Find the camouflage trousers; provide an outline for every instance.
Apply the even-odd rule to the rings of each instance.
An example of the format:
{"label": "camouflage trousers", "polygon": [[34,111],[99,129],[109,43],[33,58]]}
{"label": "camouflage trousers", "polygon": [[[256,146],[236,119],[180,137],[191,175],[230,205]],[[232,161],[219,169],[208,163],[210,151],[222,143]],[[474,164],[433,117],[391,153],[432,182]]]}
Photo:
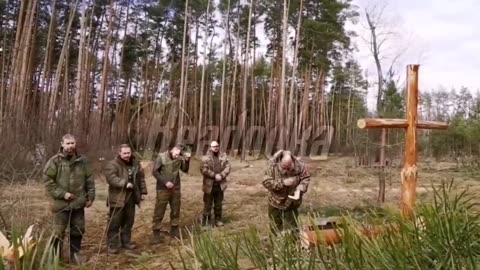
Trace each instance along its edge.
{"label": "camouflage trousers", "polygon": [[276,208],[270,205],[269,204],[268,210],[268,214],[270,222],[270,228],[271,232],[275,235],[279,232],[286,230],[294,230],[298,229],[298,208],[293,208],[284,210]]}
{"label": "camouflage trousers", "polygon": [[221,221],[222,217],[222,206],[224,197],[224,193],[219,185],[214,185],[210,194],[206,193],[204,193],[203,200],[204,204],[203,213],[203,223],[206,224],[210,221],[211,215],[212,207],[213,205],[213,210],[216,222],[217,221]]}
{"label": "camouflage trousers", "polygon": [[108,232],[108,237],[109,245],[113,247],[117,247],[121,244],[125,246],[130,243],[131,239],[132,232],[132,228],[134,224],[135,218],[135,204],[133,196],[133,193],[127,193],[127,198],[123,207],[110,207],[109,217]]}
{"label": "camouflage trousers", "polygon": [[80,251],[82,238],[85,232],[85,218],[84,207],[79,209],[67,210],[55,213],[54,220],[54,233],[55,237],[54,242],[54,247],[62,249],[61,247],[65,234],[66,229],[69,228],[70,248],[70,254]]}
{"label": "camouflage trousers", "polygon": [[181,204],[181,190],[157,190],[156,202],[154,209],[152,230],[161,230],[161,224],[165,214],[167,206],[168,204],[170,207],[170,224],[173,228],[179,225],[180,210]]}

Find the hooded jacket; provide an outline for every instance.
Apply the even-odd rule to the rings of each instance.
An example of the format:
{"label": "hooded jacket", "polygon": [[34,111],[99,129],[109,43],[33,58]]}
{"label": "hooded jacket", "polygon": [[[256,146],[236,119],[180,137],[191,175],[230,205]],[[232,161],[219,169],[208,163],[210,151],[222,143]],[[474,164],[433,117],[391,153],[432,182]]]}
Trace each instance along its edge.
{"label": "hooded jacket", "polygon": [[[46,189],[50,199],[50,207],[53,212],[59,212],[63,210],[71,210],[85,207],[87,201],[93,202],[95,198],[95,185],[94,180],[90,166],[85,156],[75,153],[73,156],[69,157],[63,153],[63,148],[60,148],[59,152],[48,160],[43,170],[42,180],[45,183]],[[67,191],[75,196],[73,200],[69,201],[65,200],[64,197]]]}

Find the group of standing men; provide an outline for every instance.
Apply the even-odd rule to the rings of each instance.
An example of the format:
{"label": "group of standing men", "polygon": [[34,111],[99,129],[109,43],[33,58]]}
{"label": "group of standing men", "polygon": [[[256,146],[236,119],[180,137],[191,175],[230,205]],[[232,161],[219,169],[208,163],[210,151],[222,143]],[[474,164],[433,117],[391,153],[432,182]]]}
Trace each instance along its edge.
{"label": "group of standing men", "polygon": [[[82,237],[85,232],[85,215],[84,210],[93,204],[95,197],[95,185],[91,169],[85,157],[76,151],[76,141],[73,135],[63,135],[59,152],[48,160],[43,172],[43,177],[51,202],[51,209],[54,214],[54,247],[61,249],[66,228],[70,227],[70,260],[77,264],[82,264],[86,261],[80,254]],[[118,155],[104,166],[103,172],[109,185],[107,203],[109,214],[107,233],[108,239],[108,253],[117,254],[122,247],[128,250],[136,249],[136,245],[131,240],[133,226],[135,218],[135,207],[143,201],[148,193],[144,171],[138,160],[133,156],[131,147],[125,143],[118,147]],[[262,184],[269,191],[268,210],[272,232],[287,229],[293,229],[297,227],[298,208],[301,204],[303,194],[307,191],[310,179],[310,175],[302,162],[288,151],[279,150],[269,161]],[[153,217],[151,244],[162,243],[161,225],[168,204],[170,207],[170,235],[175,238],[180,238],[179,223],[181,200],[181,189],[180,170],[188,174],[191,155],[182,144],[177,144],[170,150],[159,154],[155,161],[152,173],[156,180],[156,198]],[[202,157],[202,163],[200,169],[203,179],[202,189],[204,206],[202,216],[202,225],[206,226],[212,223],[216,226],[223,226],[222,211],[224,192],[227,187],[227,178],[231,171],[231,166],[226,154],[220,152],[218,141],[212,141],[206,155]],[[214,215],[212,219],[212,207]]]}

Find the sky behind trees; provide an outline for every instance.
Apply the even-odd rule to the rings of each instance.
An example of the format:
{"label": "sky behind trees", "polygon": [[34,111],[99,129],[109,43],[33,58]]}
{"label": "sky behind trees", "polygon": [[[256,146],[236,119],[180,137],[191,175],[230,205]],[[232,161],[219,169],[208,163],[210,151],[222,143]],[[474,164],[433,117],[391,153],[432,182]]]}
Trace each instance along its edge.
{"label": "sky behind trees", "polygon": [[[425,0],[421,1],[409,0],[400,1],[382,0],[354,0],[352,3],[360,7],[361,17],[359,24],[350,27],[358,32],[359,37],[354,39],[358,46],[359,51],[355,53],[355,58],[359,61],[363,68],[368,70],[369,77],[374,78],[376,75],[374,62],[365,43],[360,37],[368,37],[368,30],[361,25],[366,25],[364,9],[374,5],[386,5],[384,16],[388,28],[396,32],[397,36],[390,41],[388,45],[392,55],[399,51],[406,50],[395,66],[397,70],[403,78],[405,74],[405,65],[420,63],[420,90],[435,90],[442,86],[448,89],[453,88],[458,89],[463,86],[475,93],[480,87],[480,38],[480,31],[476,30],[477,26],[480,22],[477,12],[480,8],[480,1],[472,0],[459,0],[455,1],[439,0]],[[369,91],[368,102],[370,109],[375,105],[375,91]]]}

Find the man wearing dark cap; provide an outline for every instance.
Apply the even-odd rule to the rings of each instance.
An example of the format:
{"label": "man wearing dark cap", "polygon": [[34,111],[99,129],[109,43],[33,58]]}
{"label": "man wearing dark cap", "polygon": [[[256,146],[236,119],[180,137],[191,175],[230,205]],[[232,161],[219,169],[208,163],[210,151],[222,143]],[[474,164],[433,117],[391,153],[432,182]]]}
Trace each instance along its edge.
{"label": "man wearing dark cap", "polygon": [[170,205],[170,214],[171,236],[178,239],[179,237],[179,224],[181,196],[181,191],[180,170],[187,173],[189,169],[190,159],[190,153],[184,153],[185,147],[183,144],[178,144],[170,150],[159,154],[154,164],[153,175],[156,179],[157,182],[156,187],[157,192],[156,201],[154,209],[153,222],[152,228],[153,232],[152,244],[157,244],[162,242],[161,233],[160,234],[161,225],[166,209],[167,205]]}
{"label": "man wearing dark cap", "polygon": [[307,192],[310,179],[310,175],[306,168],[304,163],[297,158],[289,151],[278,150],[269,161],[262,184],[269,191],[268,202],[269,205],[268,214],[271,224],[271,231],[275,234],[279,231],[297,229],[298,209],[302,203],[302,197]]}

